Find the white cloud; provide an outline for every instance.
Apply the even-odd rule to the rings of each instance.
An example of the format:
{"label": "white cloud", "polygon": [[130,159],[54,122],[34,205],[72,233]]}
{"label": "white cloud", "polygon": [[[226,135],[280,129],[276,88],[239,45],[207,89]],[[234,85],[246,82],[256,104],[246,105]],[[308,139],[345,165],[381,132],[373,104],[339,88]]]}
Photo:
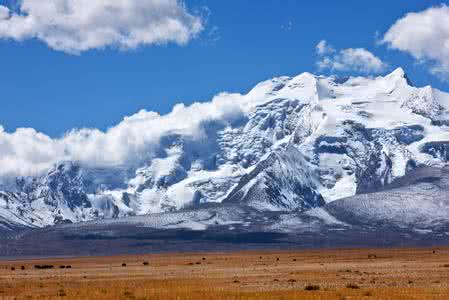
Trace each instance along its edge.
{"label": "white cloud", "polygon": [[201,103],[195,103],[189,106],[177,104],[169,114],[163,115],[143,110],[129,117],[125,117],[123,121],[104,132],[97,129],[89,129],[71,130],[64,137],[53,139],[30,128],[20,128],[11,133],[7,132],[0,125],[0,177],[36,175],[46,171],[59,161],[73,160],[90,167],[131,167],[153,158],[160,145],[160,138],[177,134],[200,143],[203,139],[207,139],[207,122],[220,122],[224,125],[243,117],[246,103],[240,94],[221,94],[213,98],[211,102]]}
{"label": "white cloud", "polygon": [[143,45],[160,44],[171,42],[185,44],[203,30],[203,23],[201,17],[190,14],[182,3],[177,0],[47,0],[21,0],[17,11],[11,10],[4,6],[0,6],[0,38],[18,40],[18,41],[35,38],[41,40],[53,49],[75,54],[91,49],[96,49],[108,47],[116,47],[122,49],[132,49]]}
{"label": "white cloud", "polygon": [[316,46],[316,51],[318,55],[323,55],[335,52],[335,49],[331,46],[328,44],[326,40],[321,40]]}
{"label": "white cloud", "polygon": [[9,18],[9,8],[8,8],[4,6],[0,5],[0,20],[3,20]]}
{"label": "white cloud", "polygon": [[391,48],[406,52],[421,62],[428,62],[432,73],[441,75],[444,80],[449,74],[449,7],[445,5],[436,7],[432,7],[421,12],[407,14],[402,18],[396,21],[386,33],[383,38],[383,42],[388,44]]}
{"label": "white cloud", "polygon": [[317,66],[321,69],[327,69],[339,71],[353,71],[363,73],[379,73],[385,71],[388,65],[369,51],[363,48],[350,48],[339,50],[337,51],[324,40],[322,40],[316,45],[316,50],[320,60],[317,62]]}

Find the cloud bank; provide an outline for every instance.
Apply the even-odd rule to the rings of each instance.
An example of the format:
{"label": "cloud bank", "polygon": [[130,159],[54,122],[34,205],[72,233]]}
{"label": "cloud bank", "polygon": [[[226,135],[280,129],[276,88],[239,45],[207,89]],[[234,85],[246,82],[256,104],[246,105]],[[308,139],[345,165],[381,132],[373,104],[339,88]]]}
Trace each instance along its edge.
{"label": "cloud bank", "polygon": [[77,54],[92,49],[101,49],[107,47],[113,47],[123,49],[132,49],[146,45],[170,43],[185,44],[203,30],[203,23],[201,17],[189,13],[184,5],[177,0],[44,0],[23,0],[19,2],[16,10],[0,5],[0,38],[20,41],[35,38],[45,42],[50,48],[68,53]]}
{"label": "cloud bank", "polygon": [[125,117],[123,121],[104,132],[97,129],[88,129],[72,130],[62,137],[57,139],[52,138],[31,128],[20,128],[11,133],[7,132],[0,125],[0,177],[24,176],[41,174],[51,168],[57,162],[68,160],[73,160],[89,167],[130,167],[153,158],[160,145],[160,139],[165,136],[177,135],[200,142],[208,137],[205,131],[208,122],[216,122],[224,126],[237,120],[244,116],[245,106],[244,96],[237,94],[229,94],[223,93],[214,97],[211,102],[201,103],[195,103],[189,106],[182,104],[177,104],[169,114],[163,115],[143,110],[129,117]]}
{"label": "cloud bank", "polygon": [[318,68],[322,70],[326,69],[338,71],[353,71],[366,74],[375,73],[380,73],[384,71],[388,68],[388,65],[369,51],[363,48],[350,48],[338,50],[335,49],[324,40],[321,40],[316,46],[316,52],[319,57],[319,61],[317,63]]}
{"label": "cloud bank", "polygon": [[407,14],[402,18],[396,21],[386,33],[383,38],[383,42],[388,44],[392,48],[411,54],[417,61],[428,63],[430,67],[430,72],[446,80],[449,75],[449,7],[445,5],[436,7],[432,7],[421,12]]}

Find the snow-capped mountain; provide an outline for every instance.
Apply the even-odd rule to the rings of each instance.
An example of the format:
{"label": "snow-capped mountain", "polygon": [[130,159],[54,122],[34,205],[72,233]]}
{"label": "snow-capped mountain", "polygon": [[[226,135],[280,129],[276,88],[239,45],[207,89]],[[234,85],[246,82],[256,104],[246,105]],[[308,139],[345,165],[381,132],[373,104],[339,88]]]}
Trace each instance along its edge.
{"label": "snow-capped mountain", "polygon": [[40,176],[11,178],[5,180],[0,193],[0,224],[40,227],[53,224],[173,211],[200,206],[207,203],[238,203],[262,211],[305,211],[339,199],[377,190],[421,165],[437,166],[444,165],[449,158],[449,94],[429,87],[420,88],[412,86],[401,68],[383,77],[371,78],[355,77],[345,78],[317,76],[307,73],[292,77],[280,77],[257,84],[249,93],[235,98],[239,113],[225,121],[215,119],[201,122],[200,133],[193,135],[167,131],[160,137],[157,148],[137,166],[101,168],[89,166],[80,161],[62,161]]}

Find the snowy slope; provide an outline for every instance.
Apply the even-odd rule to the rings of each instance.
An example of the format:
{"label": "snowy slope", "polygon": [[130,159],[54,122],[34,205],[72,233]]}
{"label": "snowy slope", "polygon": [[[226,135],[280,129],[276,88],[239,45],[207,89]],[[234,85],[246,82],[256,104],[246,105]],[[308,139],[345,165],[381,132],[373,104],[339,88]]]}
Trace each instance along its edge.
{"label": "snowy slope", "polygon": [[[323,205],[339,199],[377,190],[421,165],[443,166],[449,158],[449,95],[428,86],[421,88],[413,87],[401,68],[383,77],[372,78],[354,77],[344,79],[303,73],[295,77],[279,77],[260,83],[245,95],[235,95],[231,114],[228,106],[220,106],[223,111],[214,111],[210,120],[202,120],[198,126],[198,132],[193,133],[188,130],[162,130],[156,146],[152,145],[139,165],[96,168],[77,161],[62,161],[40,176],[1,179],[0,217],[12,223],[39,227],[53,224],[165,212],[198,207],[205,203],[231,202],[248,205],[257,210],[299,211]],[[185,115],[186,120],[196,116]],[[137,115],[128,119],[138,119]]]}
{"label": "snowy slope", "polygon": [[[413,228],[417,230],[423,229],[434,230],[449,223],[449,200],[447,196],[449,189],[449,169],[446,167],[441,169],[425,170],[426,174],[420,178],[416,178],[416,182],[403,184],[397,187],[383,191],[367,194],[357,195],[347,199],[338,200],[326,205],[325,210],[337,219],[350,223],[358,225],[376,227],[388,225],[404,228]],[[414,177],[421,175],[414,173],[409,176]]]}
{"label": "snowy slope", "polygon": [[43,226],[61,223],[85,221],[100,217],[113,217],[117,214],[118,208],[109,200],[102,197],[92,197],[87,194],[88,187],[84,172],[81,167],[71,162],[63,162],[52,169],[44,176],[36,178],[16,178],[16,188],[15,192],[0,192],[0,216],[16,224],[23,226],[41,227]]}
{"label": "snowy slope", "polygon": [[276,150],[269,154],[267,158],[261,160],[251,172],[241,178],[240,182],[224,201],[224,203],[231,203],[244,204],[260,210],[280,211],[303,211],[312,208],[324,205],[324,201],[317,189],[318,185],[317,175],[295,146],[289,145],[286,149]]}

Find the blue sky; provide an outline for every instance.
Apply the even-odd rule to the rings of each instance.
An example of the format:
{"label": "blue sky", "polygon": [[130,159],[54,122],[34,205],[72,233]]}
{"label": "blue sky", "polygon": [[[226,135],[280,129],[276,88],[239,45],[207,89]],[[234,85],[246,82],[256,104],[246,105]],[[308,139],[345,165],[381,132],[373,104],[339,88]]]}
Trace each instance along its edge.
{"label": "blue sky", "polygon": [[[201,17],[204,29],[182,46],[177,43],[141,45],[135,49],[119,50],[115,48],[93,49],[76,54],[58,50],[35,38],[24,38],[20,41],[6,37],[0,40],[0,55],[2,59],[2,71],[0,75],[1,96],[0,123],[9,133],[20,127],[32,127],[55,138],[72,128],[95,127],[103,130],[120,122],[124,117],[143,109],[165,113],[169,112],[175,103],[211,100],[212,96],[222,91],[235,92],[246,92],[258,82],[275,76],[294,75],[307,71],[315,73],[357,74],[357,71],[319,70],[316,64],[318,59],[315,47],[319,41],[326,40],[334,49],[365,48],[388,65],[383,72],[402,65],[416,86],[429,84],[449,92],[449,84],[445,79],[446,74],[430,74],[428,63],[422,63],[410,54],[416,52],[395,50],[377,42],[395,22],[409,12],[420,12],[430,7],[449,3],[444,1],[304,1],[284,0],[242,1],[238,0],[218,1],[186,1],[187,10],[190,14]],[[12,1],[0,1],[0,5],[11,7]]]}

